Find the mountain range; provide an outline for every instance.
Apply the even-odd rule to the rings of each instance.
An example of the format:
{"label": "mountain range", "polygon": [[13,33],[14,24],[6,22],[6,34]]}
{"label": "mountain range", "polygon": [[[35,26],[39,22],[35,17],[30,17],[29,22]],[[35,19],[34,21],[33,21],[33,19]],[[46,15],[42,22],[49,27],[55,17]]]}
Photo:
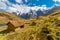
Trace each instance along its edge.
{"label": "mountain range", "polygon": [[[19,15],[17,15],[17,13],[13,12],[13,14],[12,13],[6,12],[2,10],[2,11],[0,11],[0,40],[20,40],[21,39],[21,40],[50,40],[51,39],[51,40],[60,40],[60,6],[55,6],[54,8],[47,10],[42,11],[40,9],[36,11],[35,10],[30,10],[30,12],[27,13],[19,14]],[[6,30],[8,26],[8,25],[4,25],[7,24],[11,20],[12,21],[12,20],[23,21],[25,24],[24,24],[24,28],[18,31],[15,31],[15,32],[9,32],[9,33],[7,32],[8,30]],[[32,19],[32,20],[30,19],[29,20],[24,20],[29,18],[35,18],[38,17],[37,19]],[[22,19],[22,18],[25,18],[25,19]],[[51,36],[48,38],[48,36]],[[23,17],[21,18],[21,17]],[[1,25],[1,24],[3,24]],[[18,16],[19,16],[19,17]],[[46,38],[45,37],[46,37]],[[51,37],[51,38],[50,38]]]}
{"label": "mountain range", "polygon": [[32,18],[36,18],[40,16],[44,16],[54,12],[56,10],[60,10],[60,6],[55,6],[52,8],[47,10],[43,10],[43,11],[39,9],[37,11],[35,10],[30,9],[30,11],[26,13],[21,13],[23,14],[20,13],[17,15],[18,14],[14,12],[12,13],[16,15],[19,17],[26,19]]}

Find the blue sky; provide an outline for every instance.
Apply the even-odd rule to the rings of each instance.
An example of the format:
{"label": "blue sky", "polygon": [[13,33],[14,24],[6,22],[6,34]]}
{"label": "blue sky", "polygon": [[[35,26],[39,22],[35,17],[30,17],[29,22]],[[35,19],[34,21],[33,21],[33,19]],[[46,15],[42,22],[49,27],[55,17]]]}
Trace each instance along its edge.
{"label": "blue sky", "polygon": [[54,6],[55,5],[60,5],[60,0],[0,0],[0,9],[7,10],[5,11],[12,12],[18,12],[18,11],[22,13],[25,12],[29,12],[30,9],[35,10],[41,9],[42,11],[44,9],[45,10],[50,8]]}
{"label": "blue sky", "polygon": [[[46,5],[47,7],[51,7],[56,4],[60,4],[60,1],[58,0],[53,1],[55,0],[27,0],[27,3],[26,0],[22,0],[23,3],[21,3],[29,6],[39,6]],[[14,4],[17,4],[15,3],[20,4],[18,1],[18,3],[14,0],[10,0],[8,1]],[[55,3],[55,1],[56,1],[56,2]]]}

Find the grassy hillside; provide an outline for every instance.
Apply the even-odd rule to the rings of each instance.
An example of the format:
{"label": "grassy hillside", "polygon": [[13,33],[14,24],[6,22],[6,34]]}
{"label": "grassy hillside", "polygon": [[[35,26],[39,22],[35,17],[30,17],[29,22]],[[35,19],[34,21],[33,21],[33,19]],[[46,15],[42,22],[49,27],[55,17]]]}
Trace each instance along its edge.
{"label": "grassy hillside", "polygon": [[[46,16],[41,16],[36,19],[34,19],[24,20],[25,23],[24,28],[18,31],[8,33],[6,30],[0,31],[0,40],[50,40],[48,39],[53,40],[60,40],[60,12],[55,12],[53,13],[52,13]],[[9,20],[11,18],[14,18],[14,20],[18,20],[16,19],[20,20],[19,19],[17,16],[15,19],[15,15],[12,17],[13,13],[12,15],[7,13],[10,17],[10,18],[6,18],[6,21],[8,19]],[[2,28],[6,29],[6,27],[1,28],[4,29]]]}
{"label": "grassy hillside", "polygon": [[4,24],[5,23],[6,23],[10,20],[22,20],[22,18],[20,18],[13,14],[8,12],[2,11],[0,11],[0,23]]}

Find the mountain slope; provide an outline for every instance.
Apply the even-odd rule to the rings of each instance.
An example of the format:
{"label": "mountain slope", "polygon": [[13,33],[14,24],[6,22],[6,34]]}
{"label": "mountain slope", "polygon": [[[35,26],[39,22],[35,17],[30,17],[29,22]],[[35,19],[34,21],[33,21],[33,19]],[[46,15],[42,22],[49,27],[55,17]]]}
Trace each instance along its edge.
{"label": "mountain slope", "polygon": [[46,10],[46,15],[47,15],[51,14],[60,10],[60,6],[54,6],[54,7],[48,10]]}
{"label": "mountain slope", "polygon": [[[18,31],[15,31],[15,32],[10,32],[10,33],[7,33],[6,31],[2,31],[2,34],[0,30],[0,38],[1,38],[1,40],[60,40],[60,10],[57,9],[51,10],[48,12],[48,15],[45,16],[40,16],[37,19],[28,19],[28,20],[24,20],[25,24],[24,24],[24,28]],[[8,14],[9,16],[7,16],[7,14],[3,16],[8,17],[7,19],[9,20],[11,20],[11,18],[15,20],[17,20],[16,16],[13,16],[13,14],[12,15],[11,14]],[[20,20],[21,22],[22,20]],[[19,20],[19,17],[18,20]],[[4,13],[3,13],[4,14]],[[50,13],[50,14],[49,13]],[[11,16],[11,17],[10,16]],[[13,16],[13,17],[12,16]],[[9,17],[10,17],[10,18]]]}
{"label": "mountain slope", "polygon": [[[60,12],[56,11],[53,12],[54,12],[46,16],[39,16],[39,18],[38,19],[33,19],[32,20],[30,19],[30,20],[25,20],[25,25],[24,26],[25,28],[23,28],[22,30],[5,34],[3,37],[1,37],[1,40],[60,40]],[[34,22],[36,22],[34,23]],[[60,10],[59,10],[60,11]],[[35,24],[36,23],[36,24]],[[34,25],[33,25],[34,24]]]}
{"label": "mountain slope", "polygon": [[10,20],[19,20],[23,18],[20,18],[17,16],[11,13],[3,11],[0,11],[0,23],[6,23]]}
{"label": "mountain slope", "polygon": [[43,10],[42,12],[39,8],[36,12],[36,10],[30,10],[29,12],[25,13],[20,13],[17,15],[18,14],[14,12],[12,13],[22,18],[26,19],[33,18],[38,18],[36,17],[44,15]]}

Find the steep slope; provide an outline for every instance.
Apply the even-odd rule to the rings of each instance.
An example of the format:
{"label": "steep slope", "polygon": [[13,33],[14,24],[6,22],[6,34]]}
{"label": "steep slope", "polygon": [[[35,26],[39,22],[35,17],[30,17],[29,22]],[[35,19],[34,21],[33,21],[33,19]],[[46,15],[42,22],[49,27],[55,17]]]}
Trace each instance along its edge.
{"label": "steep slope", "polygon": [[10,20],[20,20],[21,19],[22,21],[22,18],[20,18],[17,16],[11,13],[3,11],[0,11],[0,23],[3,24],[1,23],[6,23]]}
{"label": "steep slope", "polygon": [[48,10],[46,10],[46,15],[51,14],[55,12],[60,11],[60,6],[54,6],[54,7]]}

